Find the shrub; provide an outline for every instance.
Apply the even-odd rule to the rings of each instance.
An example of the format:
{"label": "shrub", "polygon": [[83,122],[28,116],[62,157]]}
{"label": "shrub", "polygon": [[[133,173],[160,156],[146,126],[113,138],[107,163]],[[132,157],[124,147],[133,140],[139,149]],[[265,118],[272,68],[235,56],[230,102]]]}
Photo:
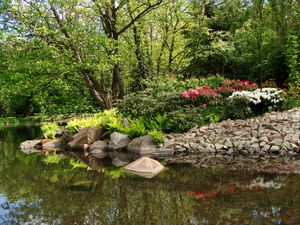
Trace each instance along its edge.
{"label": "shrub", "polygon": [[156,95],[157,93],[161,93],[165,92],[170,93],[179,93],[187,90],[191,88],[195,88],[201,86],[206,85],[212,88],[220,86],[225,79],[224,77],[217,75],[213,76],[211,76],[204,78],[198,79],[194,78],[185,80],[180,80],[173,77],[166,77],[164,76],[154,80],[147,80],[145,84],[146,84],[147,88],[147,92],[151,94],[152,95]]}
{"label": "shrub", "polygon": [[164,129],[166,130],[164,131],[177,132],[184,132],[198,125],[203,123],[203,118],[201,115],[202,111],[203,113],[203,108],[197,107],[185,107],[187,108],[182,108],[169,113],[168,116],[170,121]]}
{"label": "shrub", "polygon": [[284,101],[284,92],[275,88],[261,88],[263,89],[258,89],[254,91],[248,91],[234,92],[229,98],[243,97],[247,99],[248,99],[249,103],[248,104],[254,114],[259,115],[268,111],[273,110],[279,109],[282,105]]}
{"label": "shrub", "polygon": [[189,100],[189,102],[195,105],[199,105],[206,106],[210,104],[222,101],[225,98],[229,97],[233,92],[247,90],[255,90],[257,87],[256,83],[252,83],[252,85],[249,81],[229,80],[223,80],[220,84],[220,86],[211,87],[207,85],[202,86],[194,89],[189,89],[188,91],[184,92],[181,94],[184,99]]}
{"label": "shrub", "polygon": [[142,116],[146,118],[153,118],[159,114],[163,115],[165,113],[171,112],[185,105],[186,101],[177,93],[165,93],[157,94],[157,96],[152,95],[146,92],[137,93],[126,95],[122,101],[119,101],[117,107],[120,113],[121,113],[125,116],[131,116],[136,118]]}
{"label": "shrub", "polygon": [[221,110],[224,119],[246,119],[254,115],[249,105],[249,101],[246,97],[240,96],[236,96],[238,97],[230,98],[229,98],[223,101],[222,106],[222,110]]}
{"label": "shrub", "polygon": [[55,138],[56,131],[60,129],[60,127],[56,124],[58,123],[46,123],[42,125],[41,129],[46,139],[47,138]]}

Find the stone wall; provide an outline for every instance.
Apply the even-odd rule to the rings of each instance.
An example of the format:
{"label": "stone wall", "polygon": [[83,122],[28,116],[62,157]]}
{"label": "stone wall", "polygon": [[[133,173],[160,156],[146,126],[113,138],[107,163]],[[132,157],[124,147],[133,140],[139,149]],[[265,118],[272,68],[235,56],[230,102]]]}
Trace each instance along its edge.
{"label": "stone wall", "polygon": [[202,127],[195,127],[188,132],[183,134],[167,134],[164,143],[159,146],[158,152],[170,151],[174,150],[174,157],[167,160],[170,162],[182,163],[186,162],[201,166],[225,166],[234,169],[247,169],[274,172],[281,172],[286,173],[291,172],[300,173],[300,109],[293,109],[288,111],[268,113],[261,117],[244,120],[227,120],[220,123],[207,125]]}

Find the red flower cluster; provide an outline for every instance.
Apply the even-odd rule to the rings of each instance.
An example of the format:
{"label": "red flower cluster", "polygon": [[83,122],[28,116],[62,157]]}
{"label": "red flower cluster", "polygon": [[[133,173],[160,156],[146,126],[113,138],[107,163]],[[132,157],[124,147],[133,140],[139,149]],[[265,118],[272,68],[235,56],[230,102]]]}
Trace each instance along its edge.
{"label": "red flower cluster", "polygon": [[256,83],[250,83],[250,81],[244,80],[245,81],[235,80],[225,80],[224,82],[223,80],[223,85],[226,86],[232,87],[233,88],[237,91],[246,90],[254,90],[258,88],[258,87]]}
{"label": "red flower cluster", "polygon": [[216,87],[213,90],[211,87],[207,86],[198,87],[194,89],[189,89],[188,91],[184,92],[181,94],[183,98],[192,100],[205,107],[210,103],[214,103],[219,101],[224,98],[229,97],[232,93],[236,91],[249,90],[253,90],[257,89],[257,84],[255,83],[251,83],[248,81],[230,80],[226,80],[222,82],[222,86]]}

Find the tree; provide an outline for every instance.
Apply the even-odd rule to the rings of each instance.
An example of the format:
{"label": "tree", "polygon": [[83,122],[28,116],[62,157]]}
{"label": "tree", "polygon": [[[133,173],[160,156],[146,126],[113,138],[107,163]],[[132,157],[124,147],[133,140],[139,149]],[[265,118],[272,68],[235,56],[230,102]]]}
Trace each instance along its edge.
{"label": "tree", "polygon": [[[109,1],[41,1],[23,1],[20,0],[7,3],[6,13],[9,17],[10,27],[12,29],[25,40],[36,39],[46,43],[50,48],[55,49],[53,53],[59,57],[67,59],[71,67],[78,79],[83,79],[91,94],[102,108],[111,108],[113,102],[124,95],[124,86],[119,59],[120,51],[119,44],[120,36],[124,33],[146,14],[161,4],[162,0],[154,1]],[[142,10],[132,18],[126,14],[128,6],[133,4],[132,13],[138,9]]]}

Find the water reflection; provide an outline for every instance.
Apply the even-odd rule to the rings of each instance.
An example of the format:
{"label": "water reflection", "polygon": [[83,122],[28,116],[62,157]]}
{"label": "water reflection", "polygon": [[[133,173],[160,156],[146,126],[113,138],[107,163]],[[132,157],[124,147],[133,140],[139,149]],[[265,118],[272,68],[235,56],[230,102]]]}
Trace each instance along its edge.
{"label": "water reflection", "polygon": [[90,166],[85,166],[77,159],[64,156],[48,155],[45,159],[45,156],[36,154],[28,156],[17,150],[20,141],[40,136],[39,128],[6,128],[0,131],[0,224],[126,224],[179,224],[208,224],[219,225],[262,224],[300,224],[300,176],[285,176],[269,175],[241,172],[230,172],[214,169],[197,169],[185,166],[177,166],[171,167],[165,172],[150,180],[130,175],[113,167],[107,167],[107,163],[91,158],[80,158]]}

